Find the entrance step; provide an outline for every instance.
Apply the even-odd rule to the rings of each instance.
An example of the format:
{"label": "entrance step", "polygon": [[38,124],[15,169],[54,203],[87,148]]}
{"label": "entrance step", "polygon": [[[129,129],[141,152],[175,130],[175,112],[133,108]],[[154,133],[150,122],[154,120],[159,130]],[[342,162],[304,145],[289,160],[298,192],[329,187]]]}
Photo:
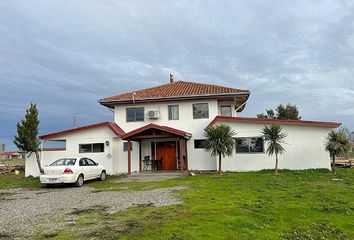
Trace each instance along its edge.
{"label": "entrance step", "polygon": [[180,177],[180,172],[178,171],[143,171],[142,173],[136,172],[138,173],[132,173],[130,176],[120,179],[119,182],[141,182],[158,181],[162,181],[168,179],[176,178]]}

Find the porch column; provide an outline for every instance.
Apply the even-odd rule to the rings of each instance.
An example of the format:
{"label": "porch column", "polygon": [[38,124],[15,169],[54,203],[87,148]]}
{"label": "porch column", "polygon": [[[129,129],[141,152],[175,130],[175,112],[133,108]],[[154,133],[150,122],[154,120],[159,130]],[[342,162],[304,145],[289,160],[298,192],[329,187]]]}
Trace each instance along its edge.
{"label": "porch column", "polygon": [[42,167],[43,162],[43,156],[44,152],[43,152],[45,140],[40,140],[40,161],[42,168],[43,166]]}
{"label": "porch column", "polygon": [[132,143],[131,140],[128,140],[128,175],[132,174],[131,173],[131,152],[132,146],[131,148]]}
{"label": "porch column", "polygon": [[187,144],[187,140],[186,138],[184,142],[185,144],[185,150],[186,164],[186,169],[188,172],[189,167],[188,169],[188,162],[189,164],[188,157],[188,149]]}
{"label": "porch column", "polygon": [[183,175],[184,169],[183,151],[183,142],[184,142],[182,138],[180,138],[179,143],[179,154],[180,152],[179,156],[180,166],[180,171],[181,175]]}
{"label": "porch column", "polygon": [[141,147],[142,142],[143,141],[139,140],[139,171],[141,174],[142,170],[142,145]]}

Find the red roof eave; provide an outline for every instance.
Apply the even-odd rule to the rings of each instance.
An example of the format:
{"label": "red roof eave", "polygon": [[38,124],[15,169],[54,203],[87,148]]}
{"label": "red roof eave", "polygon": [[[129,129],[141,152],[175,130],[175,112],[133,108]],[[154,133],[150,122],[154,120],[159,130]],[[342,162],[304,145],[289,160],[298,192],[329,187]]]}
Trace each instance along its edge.
{"label": "red roof eave", "polygon": [[192,134],[191,134],[187,132],[183,131],[173,128],[159,125],[151,123],[149,124],[134,130],[125,134],[122,138],[124,140],[128,139],[144,131],[151,129],[156,129],[164,131],[175,135],[189,139],[192,137]]}
{"label": "red roof eave", "polygon": [[113,133],[119,137],[122,137],[125,133],[117,124],[109,122],[103,122],[95,124],[94,124],[81,127],[75,128],[70,129],[49,134],[40,136],[39,138],[43,140],[49,139],[63,135],[85,130],[91,129],[104,126],[109,127],[112,131]]}
{"label": "red roof eave", "polygon": [[275,124],[283,124],[296,125],[311,126],[326,127],[333,128],[337,128],[342,125],[340,124],[342,123],[332,122],[313,121],[295,120],[271,119],[257,118],[237,117],[226,117],[218,116],[213,119],[213,120],[207,127],[207,128],[212,126],[214,125],[218,122],[243,122],[254,123]]}

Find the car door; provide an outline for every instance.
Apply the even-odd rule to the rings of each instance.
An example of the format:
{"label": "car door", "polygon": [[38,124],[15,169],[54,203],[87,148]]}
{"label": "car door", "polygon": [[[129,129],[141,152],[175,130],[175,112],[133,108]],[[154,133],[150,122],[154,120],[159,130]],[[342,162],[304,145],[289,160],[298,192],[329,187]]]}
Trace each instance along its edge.
{"label": "car door", "polygon": [[88,164],[89,164],[92,178],[96,178],[100,176],[101,172],[99,167],[97,166],[96,162],[95,162],[91,159],[88,158],[86,159]]}
{"label": "car door", "polygon": [[84,179],[86,180],[91,178],[90,173],[90,167],[87,161],[87,158],[81,158],[79,162],[79,166],[80,170],[84,175]]}

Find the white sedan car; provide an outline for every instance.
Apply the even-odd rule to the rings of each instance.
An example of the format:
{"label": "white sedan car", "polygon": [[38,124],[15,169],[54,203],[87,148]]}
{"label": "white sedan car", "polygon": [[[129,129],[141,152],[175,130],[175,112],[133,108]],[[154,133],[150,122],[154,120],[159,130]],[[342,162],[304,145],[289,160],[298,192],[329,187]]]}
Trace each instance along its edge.
{"label": "white sedan car", "polygon": [[73,183],[80,188],[86,180],[97,179],[103,181],[106,177],[106,171],[104,167],[95,162],[91,159],[84,157],[70,157],[68,158],[64,158],[57,160],[50,165],[43,168],[41,172],[40,181],[43,184],[49,185],[52,184],[69,183]]}

